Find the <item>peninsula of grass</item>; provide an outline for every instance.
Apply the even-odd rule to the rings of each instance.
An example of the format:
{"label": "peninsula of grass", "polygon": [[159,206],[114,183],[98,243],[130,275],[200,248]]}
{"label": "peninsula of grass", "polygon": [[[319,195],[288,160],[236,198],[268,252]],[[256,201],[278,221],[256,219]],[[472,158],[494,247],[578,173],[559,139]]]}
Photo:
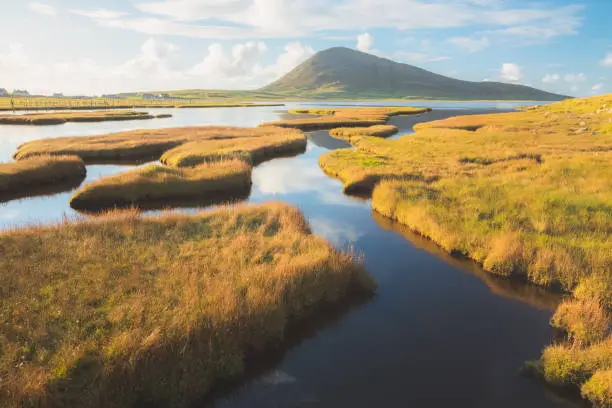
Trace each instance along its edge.
{"label": "peninsula of grass", "polygon": [[272,202],[266,205],[230,207],[194,215],[170,214],[146,217],[135,213],[115,213],[85,221],[67,221],[55,226],[26,228],[0,234],[0,376],[0,405],[9,408],[26,407],[109,407],[160,406],[185,407],[209,391],[218,380],[239,375],[244,370],[245,356],[281,342],[288,322],[310,313],[320,312],[329,304],[342,301],[353,293],[371,293],[375,286],[352,255],[338,252],[325,241],[311,234],[304,218],[296,208]]}
{"label": "peninsula of grass", "polygon": [[37,190],[47,188],[53,186],[63,186],[69,189],[78,186],[84,179],[86,175],[86,169],[82,160],[76,156],[40,156],[38,157],[11,163],[0,163],[0,201],[22,197],[36,193]]}
{"label": "peninsula of grass", "polygon": [[424,113],[430,111],[430,108],[394,107],[360,107],[356,108],[304,109],[290,110],[289,113],[297,115],[301,114],[318,115],[322,115],[320,117],[310,118],[298,118],[266,123],[261,126],[274,126],[299,129],[305,131],[325,130],[346,127],[367,127],[383,125],[393,116],[404,115],[412,115]]}
{"label": "peninsula of grass", "polygon": [[247,197],[251,187],[251,166],[243,161],[236,159],[205,163],[191,168],[173,168],[155,165],[150,165],[131,171],[103,178],[85,186],[72,197],[70,204],[73,209],[84,211],[99,211],[111,208],[131,207],[162,208],[167,204],[186,202],[203,205],[217,204]]}
{"label": "peninsula of grass", "polygon": [[560,306],[552,323],[567,333],[567,342],[547,348],[535,370],[553,384],[579,386],[584,396],[598,406],[612,407],[612,341],[610,335],[612,303],[612,94],[598,97],[571,100],[514,113],[458,117],[417,125],[415,134],[395,141],[363,136],[350,139],[354,149],[335,150],[321,157],[320,164],[326,172],[343,180],[347,191],[373,191],[372,205],[375,211],[395,220],[433,241],[450,253],[466,256],[480,263],[486,271],[505,277],[522,279],[546,287],[557,288],[572,294],[572,298]]}
{"label": "peninsula of grass", "polygon": [[195,166],[204,163],[230,159],[238,159],[253,165],[257,165],[264,161],[275,158],[299,154],[305,151],[307,144],[304,134],[298,131],[281,131],[279,132],[270,132],[264,136],[258,135],[230,138],[212,138],[186,143],[164,153],[160,159],[163,164],[176,167],[182,167]]}
{"label": "peninsula of grass", "polygon": [[[200,127],[175,128],[152,130],[135,130],[100,136],[55,138],[43,139],[26,143],[20,146],[14,156],[15,160],[20,160],[41,155],[64,155],[68,154],[80,156],[87,164],[106,163],[134,163],[158,160],[168,151],[190,142],[209,142],[218,141],[224,149],[226,141],[238,141],[242,139],[257,145],[257,149],[261,149],[269,140],[274,149],[284,153],[283,149],[285,144],[293,151],[299,151],[296,147],[298,143],[304,150],[306,145],[306,138],[300,131],[275,127],[255,128],[215,127]],[[249,150],[246,142],[240,148]],[[273,152],[265,151],[271,156],[265,158],[272,158]]]}
{"label": "peninsula of grass", "polygon": [[332,129],[329,133],[332,137],[349,141],[356,136],[365,136],[380,137],[385,138],[393,135],[398,132],[398,128],[393,125],[379,125],[370,127],[338,128]]}
{"label": "peninsula of grass", "polygon": [[63,124],[69,122],[93,122],[116,121],[141,120],[145,120],[154,118],[154,116],[144,112],[128,111],[123,111],[88,112],[64,112],[16,115],[0,115],[0,125],[52,125]]}

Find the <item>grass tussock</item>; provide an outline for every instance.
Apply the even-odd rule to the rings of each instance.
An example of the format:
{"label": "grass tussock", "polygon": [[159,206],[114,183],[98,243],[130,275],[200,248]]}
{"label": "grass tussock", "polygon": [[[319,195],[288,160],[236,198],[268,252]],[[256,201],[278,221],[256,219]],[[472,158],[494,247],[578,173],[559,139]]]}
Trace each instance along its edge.
{"label": "grass tussock", "polygon": [[39,157],[12,163],[0,163],[0,200],[7,198],[23,197],[33,193],[38,189],[58,185],[66,186],[68,189],[76,186],[82,182],[86,175],[86,169],[82,160],[76,156],[39,156]]}
{"label": "grass tussock", "polygon": [[190,142],[169,150],[162,155],[161,162],[167,165],[178,167],[194,166],[204,163],[222,160],[238,159],[254,165],[273,158],[304,153],[307,143],[305,136],[301,132],[289,131],[280,132],[273,132],[265,136],[219,139],[212,139]]}
{"label": "grass tussock", "polygon": [[206,127],[189,127],[152,130],[137,130],[99,136],[44,139],[30,142],[23,144],[14,155],[15,160],[20,160],[31,157],[45,154],[58,155],[72,154],[81,157],[86,163],[135,162],[159,160],[165,152],[191,142],[216,141],[245,139],[262,142],[258,146],[265,144],[264,140],[270,140],[272,144],[278,144],[280,139],[285,138],[289,144],[294,145],[298,139],[306,145],[306,139],[300,131],[272,127],[262,128]]}
{"label": "grass tussock", "polygon": [[133,213],[118,213],[86,221],[68,222],[55,226],[14,230],[0,235],[0,378],[0,405],[9,408],[28,406],[47,407],[123,407],[146,403],[183,407],[209,390],[217,380],[240,374],[243,369],[245,355],[282,340],[288,322],[330,302],[336,302],[354,290],[373,291],[373,283],[351,255],[337,252],[325,241],[310,234],[306,221],[297,209],[280,203],[220,209],[196,215],[167,215],[147,217]]}
{"label": "grass tussock", "polygon": [[55,125],[70,122],[94,122],[115,121],[142,120],[151,119],[155,117],[144,112],[126,111],[117,111],[91,112],[67,112],[41,113],[17,115],[0,115],[0,124],[7,125]]}
{"label": "grass tussock", "polygon": [[191,168],[173,168],[155,165],[148,165],[139,169],[103,178],[87,185],[74,194],[70,202],[71,207],[78,210],[95,211],[117,207],[144,206],[148,208],[158,206],[163,207],[166,203],[183,202],[195,203],[199,200],[204,204],[218,203],[246,197],[250,191],[251,183],[251,166],[243,161],[235,159],[201,164]]}
{"label": "grass tussock", "polygon": [[428,108],[396,107],[360,107],[357,108],[307,109],[290,110],[289,113],[294,114],[322,115],[320,117],[312,118],[299,118],[273,122],[263,124],[262,126],[274,126],[300,129],[306,131],[310,131],[332,129],[344,127],[368,127],[384,125],[392,116],[405,115],[411,115],[423,113],[432,110]]}
{"label": "grass tussock", "polygon": [[329,134],[333,137],[350,141],[354,137],[358,136],[387,137],[394,135],[398,132],[398,128],[393,125],[378,125],[376,126],[366,127],[344,128],[338,128],[330,130]]}

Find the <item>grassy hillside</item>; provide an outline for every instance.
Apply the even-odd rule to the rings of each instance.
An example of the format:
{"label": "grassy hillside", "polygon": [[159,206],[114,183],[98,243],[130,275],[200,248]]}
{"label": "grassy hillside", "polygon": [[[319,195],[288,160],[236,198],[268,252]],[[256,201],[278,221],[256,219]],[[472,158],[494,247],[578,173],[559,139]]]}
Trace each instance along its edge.
{"label": "grassy hillside", "polygon": [[410,98],[511,100],[541,100],[552,101],[564,99],[565,96],[550,93],[526,86],[492,82],[473,82],[458,80],[433,73],[420,68],[346,48],[339,47],[321,51],[277,81],[261,89],[260,91],[287,95],[348,98],[352,97],[367,98]]}

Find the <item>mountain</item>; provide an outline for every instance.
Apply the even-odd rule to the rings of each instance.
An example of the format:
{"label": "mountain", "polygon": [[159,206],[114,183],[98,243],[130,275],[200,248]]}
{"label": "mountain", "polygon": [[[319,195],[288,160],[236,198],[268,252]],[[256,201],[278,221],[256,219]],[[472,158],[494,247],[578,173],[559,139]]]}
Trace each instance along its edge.
{"label": "mountain", "polygon": [[434,73],[408,64],[400,63],[391,60],[343,47],[336,47],[319,52],[278,80],[259,91],[298,96],[323,97],[404,98],[421,98],[479,100],[531,100],[554,101],[569,97],[551,93],[526,86],[495,82],[472,82],[455,79]]}

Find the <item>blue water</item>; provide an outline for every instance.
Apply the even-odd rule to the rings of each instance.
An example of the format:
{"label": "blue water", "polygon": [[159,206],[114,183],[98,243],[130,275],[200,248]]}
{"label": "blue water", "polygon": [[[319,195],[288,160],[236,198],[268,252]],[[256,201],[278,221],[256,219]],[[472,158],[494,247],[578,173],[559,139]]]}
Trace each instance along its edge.
{"label": "blue water", "polygon": [[[272,160],[254,168],[251,202],[284,201],[300,206],[315,233],[325,237],[338,248],[353,250],[364,256],[366,268],[380,285],[376,297],[337,315],[330,315],[325,322],[314,323],[269,365],[257,371],[239,387],[231,389],[222,397],[196,405],[222,407],[445,407],[564,407],[578,404],[553,393],[535,380],[521,377],[518,370],[525,360],[537,358],[552,336],[548,322],[559,298],[534,287],[500,280],[483,272],[474,263],[457,260],[443,253],[430,243],[372,212],[370,201],[344,196],[340,182],[325,175],[318,166],[318,157],[331,149],[348,147],[344,142],[330,138],[327,132],[310,133],[307,152],[297,157]],[[0,127],[0,156],[7,161],[20,143],[38,138],[98,134],[134,129],[202,125],[255,126],[262,122],[287,118],[286,109],[325,105],[294,103],[284,107],[195,109],[171,110],[173,118],[148,121],[69,124],[49,127]],[[12,227],[32,223],[50,223],[78,215],[68,207],[71,191],[50,196],[16,200],[0,204],[0,227]],[[438,103],[405,103],[412,106],[431,105],[435,111],[416,117],[396,117],[390,122],[400,127],[400,135],[410,134],[415,123],[460,114],[470,114],[513,109],[512,104],[442,102]],[[89,166],[87,181],[124,170],[127,166]],[[169,110],[148,110],[157,113]]]}

